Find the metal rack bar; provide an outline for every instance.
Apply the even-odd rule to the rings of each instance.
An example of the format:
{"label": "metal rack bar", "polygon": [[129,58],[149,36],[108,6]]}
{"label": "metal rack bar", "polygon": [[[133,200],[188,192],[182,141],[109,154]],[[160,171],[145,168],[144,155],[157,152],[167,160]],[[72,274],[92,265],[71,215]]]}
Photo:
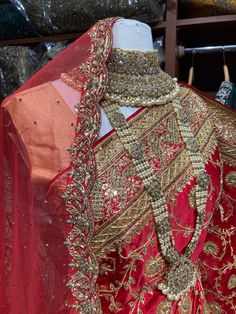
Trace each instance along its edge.
{"label": "metal rack bar", "polygon": [[213,53],[225,51],[236,51],[236,45],[223,45],[221,46],[210,46],[202,47],[188,48],[183,48],[184,54],[193,53]]}

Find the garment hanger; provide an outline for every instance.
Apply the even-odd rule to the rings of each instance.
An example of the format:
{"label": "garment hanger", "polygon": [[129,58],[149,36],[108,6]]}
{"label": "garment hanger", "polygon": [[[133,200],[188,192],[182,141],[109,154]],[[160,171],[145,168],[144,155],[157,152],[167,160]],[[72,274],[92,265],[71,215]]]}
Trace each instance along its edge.
{"label": "garment hanger", "polygon": [[224,81],[230,81],[229,71],[228,70],[228,66],[226,64],[225,52],[225,48],[224,46],[222,47],[223,51],[223,65],[224,77]]}
{"label": "garment hanger", "polygon": [[192,64],[189,70],[188,83],[190,85],[192,85],[194,78],[194,57],[196,52],[195,49],[193,49],[192,54]]}

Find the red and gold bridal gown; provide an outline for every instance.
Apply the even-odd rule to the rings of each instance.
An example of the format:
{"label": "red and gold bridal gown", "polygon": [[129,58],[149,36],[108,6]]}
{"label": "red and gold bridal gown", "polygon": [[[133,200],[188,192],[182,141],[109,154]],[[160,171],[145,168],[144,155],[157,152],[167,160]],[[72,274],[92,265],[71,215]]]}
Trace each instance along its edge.
{"label": "red and gold bridal gown", "polygon": [[[115,19],[99,21],[91,30],[57,57],[18,92],[7,99],[1,108],[1,193],[0,230],[1,234],[0,269],[1,276],[0,291],[0,313],[5,314],[127,313],[160,314],[235,313],[235,289],[236,285],[235,258],[236,225],[235,220],[236,196],[236,113],[182,84],[179,93],[183,112],[187,112],[188,121],[205,161],[205,167],[209,179],[206,215],[202,232],[195,250],[191,257],[197,268],[197,283],[177,301],[171,301],[156,287],[163,280],[168,269],[168,263],[162,254],[156,232],[155,221],[148,196],[128,154],[114,129],[98,140],[100,103],[107,83],[106,64],[112,48],[111,30]],[[153,171],[161,177],[162,190],[167,200],[169,219],[177,250],[182,254],[193,234],[196,216],[196,182],[186,146],[180,132],[176,114],[171,103],[157,106],[142,107],[128,119],[132,131],[141,143]],[[70,110],[62,97],[50,81],[65,73],[62,77],[72,86],[81,90],[81,100],[76,115]],[[80,47],[80,62],[76,63]],[[73,70],[77,64],[83,66]]]}

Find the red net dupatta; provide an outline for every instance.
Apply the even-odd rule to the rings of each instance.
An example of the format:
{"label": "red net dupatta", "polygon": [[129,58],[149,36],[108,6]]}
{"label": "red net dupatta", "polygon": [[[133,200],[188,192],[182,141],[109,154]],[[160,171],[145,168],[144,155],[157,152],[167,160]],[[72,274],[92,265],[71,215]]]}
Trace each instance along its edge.
{"label": "red net dupatta", "polygon": [[[89,248],[89,243],[93,229],[87,199],[81,195],[82,191],[88,194],[92,187],[94,172],[94,162],[90,147],[97,137],[99,118],[97,106],[106,85],[106,62],[112,46],[112,26],[117,18],[112,18],[98,23],[61,53],[47,65],[37,73],[18,90],[4,101],[0,113],[0,157],[1,165],[0,169],[1,205],[0,234],[0,274],[1,278],[0,289],[0,314],[11,314],[100,313],[100,304],[94,289],[97,273],[97,268],[95,258]],[[69,149],[71,161],[69,167],[52,181],[49,189],[48,182],[32,180],[32,164],[25,145],[7,108],[16,95],[27,90],[60,78],[61,77],[69,84],[76,79],[78,85],[73,87],[81,90],[81,98],[80,105],[77,109],[78,116],[74,142]],[[75,206],[90,224],[90,228],[81,221],[73,214]],[[81,170],[87,171],[86,180],[78,181]],[[79,224],[73,224],[75,218]]]}

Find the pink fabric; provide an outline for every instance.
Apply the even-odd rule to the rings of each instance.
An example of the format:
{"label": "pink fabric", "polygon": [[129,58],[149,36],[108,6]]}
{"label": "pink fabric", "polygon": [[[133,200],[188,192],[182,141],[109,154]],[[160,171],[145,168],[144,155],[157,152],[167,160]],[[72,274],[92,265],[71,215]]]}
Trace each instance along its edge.
{"label": "pink fabric", "polygon": [[58,91],[64,99],[67,104],[72,112],[75,114],[74,107],[80,100],[81,96],[81,92],[71,87],[66,84],[60,79],[59,79],[52,82],[53,85]]}

